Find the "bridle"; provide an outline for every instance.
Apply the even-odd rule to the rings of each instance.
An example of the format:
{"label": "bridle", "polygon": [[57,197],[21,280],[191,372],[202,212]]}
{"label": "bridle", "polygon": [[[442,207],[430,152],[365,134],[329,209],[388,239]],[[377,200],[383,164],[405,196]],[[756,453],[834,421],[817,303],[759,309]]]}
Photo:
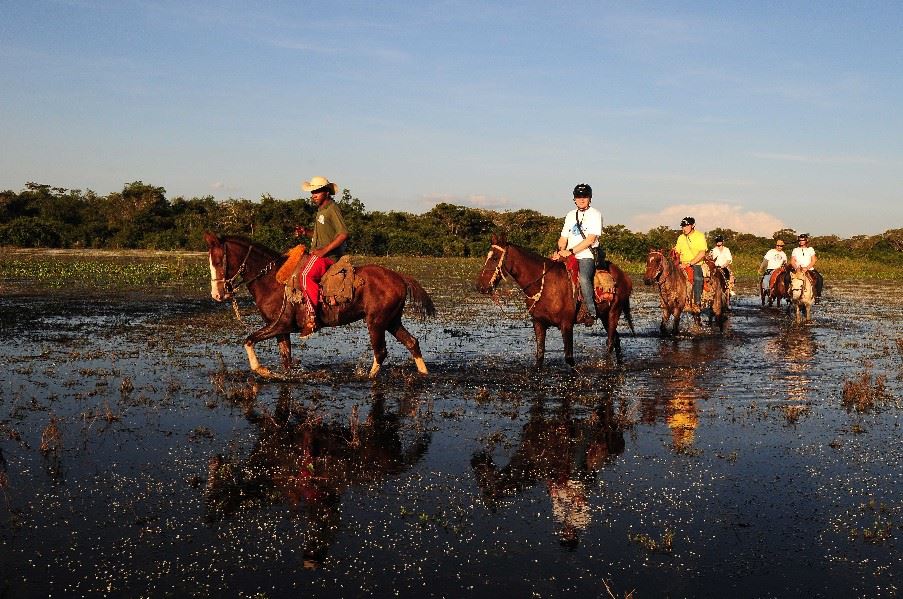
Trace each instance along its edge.
{"label": "bridle", "polygon": [[657,251],[650,251],[648,256],[656,255],[660,257],[659,266],[655,276],[651,278],[660,286],[664,284],[660,279],[663,274],[664,274],[665,266],[664,264],[667,259],[663,252]]}
{"label": "bridle", "polygon": [[[484,264],[484,270],[493,256],[493,250],[497,250],[501,252],[493,274],[488,283],[488,289],[489,293],[493,293],[500,282],[507,278],[505,273],[504,262],[507,255],[508,247],[503,247],[492,243],[491,249]],[[541,297],[544,289],[545,279],[547,272],[547,264],[544,260],[542,273],[540,277],[521,287],[526,295],[526,288],[540,281],[540,288],[538,292],[532,295],[527,295],[526,299],[533,302],[527,309],[527,313],[531,314]],[[497,296],[493,294],[497,304],[498,302]]]}
{"label": "bridle", "polygon": [[488,283],[488,290],[491,294],[501,281],[506,278],[504,271],[504,260],[505,260],[508,248],[493,244],[488,255],[485,263],[483,269],[484,270],[493,256],[493,250],[499,250],[501,253],[494,271],[493,274]]}
{"label": "bridle", "polygon": [[[247,265],[247,261],[255,247],[253,244],[248,244],[248,248],[244,258],[233,276],[226,278],[227,270],[227,242],[222,242],[223,257],[220,267],[224,278],[211,278],[211,283],[223,283],[224,290],[229,296],[233,295],[235,291],[243,285],[247,285],[259,278],[271,270],[276,264],[278,260],[273,260],[265,265],[253,276],[249,278],[243,276]],[[236,283],[236,281],[239,277],[243,278]]]}

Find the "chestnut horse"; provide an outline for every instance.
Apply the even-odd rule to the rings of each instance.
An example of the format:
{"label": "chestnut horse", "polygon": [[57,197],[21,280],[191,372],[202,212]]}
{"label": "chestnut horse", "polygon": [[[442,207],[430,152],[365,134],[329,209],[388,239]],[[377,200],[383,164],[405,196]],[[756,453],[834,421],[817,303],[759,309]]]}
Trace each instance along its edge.
{"label": "chestnut horse", "polygon": [[[663,336],[669,335],[668,322],[673,317],[670,335],[678,335],[680,316],[686,310],[692,314],[696,325],[701,326],[700,314],[704,306],[696,305],[688,293],[688,277],[684,270],[680,268],[676,253],[672,251],[667,255],[661,249],[651,249],[647,256],[646,268],[643,279],[646,285],[657,284],[660,292],[662,316],[660,331]],[[711,273],[709,280],[712,294],[709,322],[714,320],[722,332],[727,318],[726,314],[728,307],[727,283],[722,270],[714,266],[713,260],[705,259]]]}
{"label": "chestnut horse", "polygon": [[765,275],[763,275],[761,284],[762,288],[761,294],[762,298],[762,305],[765,306],[767,298],[767,306],[770,307],[776,302],[777,306],[780,307],[782,299],[789,299],[785,271],[789,268],[785,265],[783,265],[772,271],[768,277],[768,283],[767,288],[764,284],[765,280]]}
{"label": "chestnut horse", "polygon": [[[536,367],[541,368],[544,360],[546,332],[551,325],[560,329],[564,344],[565,362],[573,367],[573,330],[576,320],[577,310],[572,284],[564,263],[550,260],[517,245],[508,243],[505,236],[492,235],[490,252],[477,280],[477,287],[481,293],[491,294],[504,277],[511,277],[526,295],[527,310],[532,319],[536,345]],[[621,357],[620,336],[616,329],[622,311],[632,332],[633,327],[630,309],[631,280],[620,268],[610,263],[609,271],[615,283],[614,298],[595,303],[596,314],[602,321],[608,335],[607,349],[610,354],[614,350],[619,361]]]}
{"label": "chestnut horse", "polygon": [[[287,256],[241,237],[229,236],[219,237],[207,231],[204,236],[209,249],[209,263],[211,275],[211,296],[219,302],[233,298],[233,292],[241,285],[246,285],[266,325],[246,337],[244,344],[252,371],[263,377],[275,377],[274,373],[259,363],[254,347],[257,342],[275,337],[278,342],[283,369],[288,370],[292,367],[290,333],[299,332],[306,321],[306,308],[287,300],[284,285],[276,280],[275,274]],[[407,298],[418,317],[434,317],[435,309],[431,297],[415,279],[377,265],[365,265],[355,268],[355,275],[364,282],[355,292],[353,300],[346,304],[332,307],[321,303],[320,318],[323,326],[334,327],[365,319],[374,356],[369,375],[371,379],[377,375],[387,354],[385,336],[387,330],[409,350],[420,374],[428,374],[418,342],[403,325],[401,319]]]}

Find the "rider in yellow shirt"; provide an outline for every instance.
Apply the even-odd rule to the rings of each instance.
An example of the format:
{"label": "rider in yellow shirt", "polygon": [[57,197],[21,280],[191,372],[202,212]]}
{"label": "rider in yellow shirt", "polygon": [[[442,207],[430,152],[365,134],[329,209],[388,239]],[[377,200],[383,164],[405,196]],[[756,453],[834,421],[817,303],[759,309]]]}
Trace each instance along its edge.
{"label": "rider in yellow shirt", "polygon": [[685,217],[680,224],[682,231],[678,238],[674,248],[679,255],[681,266],[691,265],[693,269],[693,299],[698,306],[701,302],[701,297],[703,286],[703,273],[701,264],[708,249],[706,240],[703,233],[695,229],[695,219],[691,217]]}

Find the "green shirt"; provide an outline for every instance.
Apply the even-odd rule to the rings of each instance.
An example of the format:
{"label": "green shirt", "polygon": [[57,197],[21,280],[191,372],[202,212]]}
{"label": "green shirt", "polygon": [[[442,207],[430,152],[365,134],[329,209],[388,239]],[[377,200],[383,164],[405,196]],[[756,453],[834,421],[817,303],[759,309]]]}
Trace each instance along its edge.
{"label": "green shirt", "polygon": [[[347,234],[347,229],[340,212],[334,201],[329,201],[328,204],[319,208],[315,216],[314,233],[312,239],[312,247],[314,250],[322,248],[330,244],[339,234],[343,233]],[[346,243],[344,243],[338,248],[334,250],[327,256],[335,260],[344,255],[346,249]]]}

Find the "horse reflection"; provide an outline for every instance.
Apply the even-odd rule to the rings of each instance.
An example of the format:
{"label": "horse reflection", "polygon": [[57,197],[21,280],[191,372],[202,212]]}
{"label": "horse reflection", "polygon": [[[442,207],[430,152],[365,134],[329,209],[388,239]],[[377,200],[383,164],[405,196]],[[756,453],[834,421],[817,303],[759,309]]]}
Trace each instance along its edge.
{"label": "horse reflection", "polygon": [[642,402],[640,409],[640,418],[643,423],[650,424],[665,422],[670,431],[672,448],[677,452],[687,452],[693,447],[699,423],[700,410],[697,402],[706,398],[705,386],[700,379],[711,367],[712,358],[720,346],[721,340],[698,341],[687,348],[671,343],[662,343],[659,348],[660,367],[653,370],[652,377],[658,381],[653,398]]}
{"label": "horse reflection", "polygon": [[782,330],[780,334],[770,339],[765,347],[765,352],[769,360],[783,365],[783,368],[773,369],[774,376],[787,393],[787,399],[792,402],[809,403],[809,393],[812,389],[812,379],[810,371],[817,349],[813,331],[807,327],[789,327]]}
{"label": "horse reflection", "polygon": [[489,452],[484,450],[475,454],[470,461],[484,501],[493,510],[505,499],[521,494],[540,484],[544,486],[550,498],[553,516],[559,527],[558,535],[561,545],[574,548],[578,543],[579,532],[586,529],[591,519],[587,494],[602,467],[624,451],[625,443],[622,428],[614,413],[612,401],[608,399],[599,402],[588,417],[580,419],[575,417],[569,402],[550,412],[546,412],[542,401],[537,401],[531,408],[529,420],[523,429],[519,446],[505,467],[498,468]]}
{"label": "horse reflection", "polygon": [[[208,520],[215,521],[226,518],[246,508],[285,504],[302,515],[307,523],[304,552],[304,568],[313,569],[321,564],[340,529],[339,522],[341,497],[349,488],[373,485],[403,473],[419,461],[428,449],[430,438],[427,433],[415,431],[409,434],[402,427],[404,415],[386,411],[385,399],[380,392],[375,393],[369,414],[364,422],[357,422],[357,410],[353,408],[350,422],[326,421],[322,413],[291,401],[290,390],[282,390],[275,412],[247,410],[245,416],[257,429],[257,441],[247,457],[215,455],[210,460],[205,500]],[[400,402],[408,413],[416,411]]]}

